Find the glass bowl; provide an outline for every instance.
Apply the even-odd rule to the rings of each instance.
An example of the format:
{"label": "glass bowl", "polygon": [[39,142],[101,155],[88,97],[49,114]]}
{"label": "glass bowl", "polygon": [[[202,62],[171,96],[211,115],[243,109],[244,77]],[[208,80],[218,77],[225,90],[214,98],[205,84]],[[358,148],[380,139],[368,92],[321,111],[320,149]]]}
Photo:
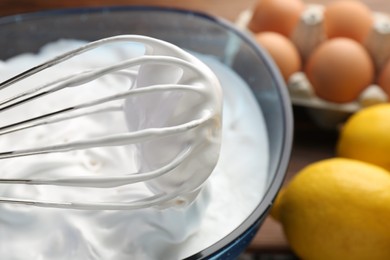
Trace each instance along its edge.
{"label": "glass bowl", "polygon": [[168,8],[132,6],[121,7],[97,8],[65,9],[11,16],[0,18],[0,59],[3,60],[24,52],[36,52],[43,44],[63,38],[71,38],[89,41],[120,34],[141,34],[161,39],[177,45],[182,48],[203,54],[213,56],[236,72],[249,86],[263,112],[267,130],[269,145],[269,166],[267,180],[267,186],[265,194],[255,209],[240,225],[221,240],[188,257],[187,259],[234,259],[247,247],[265,218],[280,187],[284,178],[288,163],[292,144],[292,136],[293,122],[290,101],[283,81],[276,67],[264,51],[249,37],[228,22],[202,13]]}

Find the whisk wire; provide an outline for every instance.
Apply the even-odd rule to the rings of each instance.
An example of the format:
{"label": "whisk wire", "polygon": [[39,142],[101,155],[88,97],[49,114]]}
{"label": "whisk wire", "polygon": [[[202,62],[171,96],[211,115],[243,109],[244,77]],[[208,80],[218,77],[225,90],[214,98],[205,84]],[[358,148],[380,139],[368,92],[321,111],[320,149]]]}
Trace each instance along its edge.
{"label": "whisk wire", "polygon": [[[59,64],[69,59],[87,51],[109,43],[120,42],[132,42],[144,44],[145,52],[141,57],[134,57],[108,66],[87,70],[62,77],[18,93],[9,98],[0,101],[0,113],[65,89],[77,87],[93,81],[107,75],[123,75],[130,81],[129,90],[51,111],[45,114],[39,115],[9,123],[0,127],[0,136],[4,137],[8,134],[32,128],[55,123],[93,114],[100,113],[124,111],[124,105],[115,103],[121,100],[126,100],[132,97],[154,93],[172,92],[197,93],[200,101],[210,105],[210,96],[215,95],[213,88],[220,88],[214,78],[209,75],[207,69],[196,61],[194,66],[192,56],[173,45],[154,39],[142,36],[123,35],[103,39],[89,43],[81,47],[58,56],[0,83],[0,96],[1,91],[16,84],[21,84],[30,77],[41,71]],[[185,122],[174,123],[157,128],[149,127],[130,132],[110,134],[98,137],[36,147],[16,149],[0,152],[0,159],[9,159],[19,157],[102,147],[119,146],[134,144],[138,145],[149,141],[178,135],[182,136],[181,140],[189,143],[182,144],[178,153],[167,163],[155,169],[148,169],[138,173],[110,176],[93,176],[21,178],[0,178],[0,185],[49,185],[96,188],[111,188],[143,182],[157,181],[169,175],[170,181],[179,183],[175,190],[165,189],[163,183],[159,189],[150,189],[151,195],[140,199],[122,202],[67,202],[30,199],[0,197],[0,203],[24,205],[31,205],[40,207],[95,210],[130,210],[158,206],[170,206],[190,201],[199,191],[203,182],[210,174],[215,166],[217,155],[212,156],[216,159],[212,163],[201,161],[206,159],[209,151],[214,151],[220,145],[217,141],[204,140],[205,143],[197,142],[198,147],[193,147],[184,134],[191,131],[202,131],[207,127],[214,127],[213,131],[204,132],[197,138],[209,138],[213,133],[219,138],[220,124],[219,120],[221,103],[217,103],[213,109],[194,114],[198,115]],[[171,84],[151,84],[137,88],[137,77],[136,68],[157,64],[174,66],[182,72],[179,83]],[[199,155],[192,165],[199,170],[199,176],[187,175],[188,183],[177,177],[181,174],[178,170],[182,164],[186,163],[196,150]],[[198,77],[208,82],[209,86],[205,87],[190,83]],[[163,52],[172,53],[174,56],[168,56]]]}

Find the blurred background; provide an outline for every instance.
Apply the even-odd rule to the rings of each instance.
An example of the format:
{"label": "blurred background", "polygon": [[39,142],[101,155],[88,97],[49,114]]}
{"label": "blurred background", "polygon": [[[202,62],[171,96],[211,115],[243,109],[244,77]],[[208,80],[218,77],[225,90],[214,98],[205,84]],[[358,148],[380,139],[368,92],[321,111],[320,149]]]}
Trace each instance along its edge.
{"label": "blurred background", "polygon": [[[238,17],[246,10],[254,8],[259,0],[187,0],[183,1],[177,0],[58,0],[54,1],[44,0],[0,0],[0,16],[4,16],[36,11],[52,9],[78,7],[115,6],[116,5],[139,5],[154,6],[173,7],[199,11],[223,18],[233,22],[237,21]],[[306,165],[312,162],[320,159],[329,157],[333,152],[334,144],[337,137],[335,133],[325,131],[318,129],[310,123],[306,114],[302,112],[300,108],[294,108],[294,113],[296,125],[295,137],[295,142],[289,167],[286,180],[287,181],[299,170]],[[281,260],[298,259],[291,251],[279,223],[268,217],[249,248],[240,258],[240,260]],[[375,11],[390,12],[390,0],[362,0],[371,10]],[[334,2],[331,0],[304,0],[305,3],[324,4]],[[320,150],[318,145],[314,144],[322,139]]]}
{"label": "blurred background", "polygon": [[[67,7],[84,6],[99,6],[122,5],[154,5],[170,7],[176,7],[194,10],[205,11],[211,14],[220,16],[232,21],[234,21],[241,12],[246,9],[251,8],[257,3],[257,0],[205,0],[188,0],[184,1],[174,0],[66,0],[49,1],[47,0],[0,0],[0,15],[6,15],[34,11]],[[390,10],[390,1],[382,0],[362,0],[373,10]],[[333,0],[303,0],[307,3],[312,3],[325,4]]]}

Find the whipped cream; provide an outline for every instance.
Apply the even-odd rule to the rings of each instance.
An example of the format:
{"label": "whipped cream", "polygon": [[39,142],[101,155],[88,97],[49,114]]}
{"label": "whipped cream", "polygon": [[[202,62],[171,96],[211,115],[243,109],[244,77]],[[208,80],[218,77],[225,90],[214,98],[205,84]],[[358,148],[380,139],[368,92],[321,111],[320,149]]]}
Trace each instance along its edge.
{"label": "whipped cream", "polygon": [[[237,227],[258,205],[265,191],[268,163],[268,146],[262,113],[250,91],[243,81],[229,69],[212,58],[198,55],[218,77],[224,90],[222,144],[218,163],[209,179],[194,201],[181,208],[154,209],[150,208],[131,211],[101,211],[52,209],[13,205],[0,205],[0,255],[5,259],[180,259],[198,252],[221,239]],[[53,176],[78,176],[83,175],[108,176],[126,172],[135,172],[139,170],[139,153],[144,151],[152,155],[151,160],[161,166],[157,159],[162,153],[152,154],[149,146],[142,151],[131,146],[119,147],[106,147],[43,155],[38,160],[35,156],[0,160],[0,173],[3,178],[35,178],[49,174]],[[75,119],[65,124],[46,125],[27,132],[10,135],[0,141],[1,150],[28,146],[48,144],[55,140],[69,141],[96,136],[109,130],[115,133],[126,131],[128,126],[137,129],[141,123],[134,118],[124,120],[122,112],[112,115],[101,114],[90,116],[85,120]],[[130,187],[123,186],[101,190],[96,188],[44,186],[0,185],[0,197],[46,199],[65,201],[121,201],[142,196],[169,186],[140,183]],[[73,40],[63,40],[46,45],[39,54],[24,54],[0,63],[0,74],[3,79],[67,50],[81,46],[84,42]],[[69,65],[62,66],[59,71],[54,68],[49,70],[49,76],[76,71],[85,66],[94,66],[118,61],[125,55],[139,55],[143,50],[139,45],[132,45],[133,53],[128,54],[129,46],[104,48]],[[102,78],[92,84],[94,89],[77,90],[81,101],[86,96],[104,96],[116,91],[117,81],[124,81],[122,76],[111,78]],[[58,100],[66,100],[67,95],[74,95],[74,89],[59,95],[57,99],[47,97],[31,103],[27,109],[32,114],[61,105]],[[21,111],[10,111],[2,119],[6,124],[9,117],[13,120],[27,115]],[[135,99],[125,105],[129,111],[145,104],[145,100]],[[171,104],[152,102],[148,109],[154,110]],[[150,70],[144,77],[145,84],[149,84]],[[202,163],[193,162],[192,167],[200,167]],[[42,80],[41,76],[33,80]]]}

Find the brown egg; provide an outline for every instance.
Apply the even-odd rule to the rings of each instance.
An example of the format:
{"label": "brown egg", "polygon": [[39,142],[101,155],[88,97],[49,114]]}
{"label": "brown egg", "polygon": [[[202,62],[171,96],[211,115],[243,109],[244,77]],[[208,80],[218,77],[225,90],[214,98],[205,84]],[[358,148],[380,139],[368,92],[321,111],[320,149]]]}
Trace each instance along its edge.
{"label": "brown egg", "polygon": [[367,51],[360,44],[353,40],[346,38],[334,38],[323,43],[317,48],[313,52],[309,58],[305,68],[305,72],[309,80],[312,85],[317,96],[325,100],[338,103],[350,102],[358,98],[359,94],[372,83],[374,75],[374,65]]}
{"label": "brown egg", "polygon": [[280,34],[273,32],[263,32],[255,35],[256,40],[262,47],[266,49],[275,62],[279,69],[286,82],[291,75],[301,69],[301,61],[300,56],[298,51],[291,41],[286,37]]}
{"label": "brown egg", "polygon": [[390,97],[390,60],[388,60],[383,67],[378,77],[378,85],[383,89],[386,94]]}
{"label": "brown egg", "polygon": [[342,0],[338,1],[335,1],[326,6],[324,17],[324,28],[328,38],[345,37],[353,39],[359,42],[363,42],[369,33],[372,27],[373,23],[373,17],[372,13],[368,7],[359,1],[349,0]]}
{"label": "brown egg", "polygon": [[277,32],[286,36],[289,37],[292,31],[297,24],[299,20],[301,12],[304,10],[304,3],[300,0],[259,0],[254,10],[252,18],[249,23],[248,28],[252,31],[256,33],[266,31],[270,31]]}

